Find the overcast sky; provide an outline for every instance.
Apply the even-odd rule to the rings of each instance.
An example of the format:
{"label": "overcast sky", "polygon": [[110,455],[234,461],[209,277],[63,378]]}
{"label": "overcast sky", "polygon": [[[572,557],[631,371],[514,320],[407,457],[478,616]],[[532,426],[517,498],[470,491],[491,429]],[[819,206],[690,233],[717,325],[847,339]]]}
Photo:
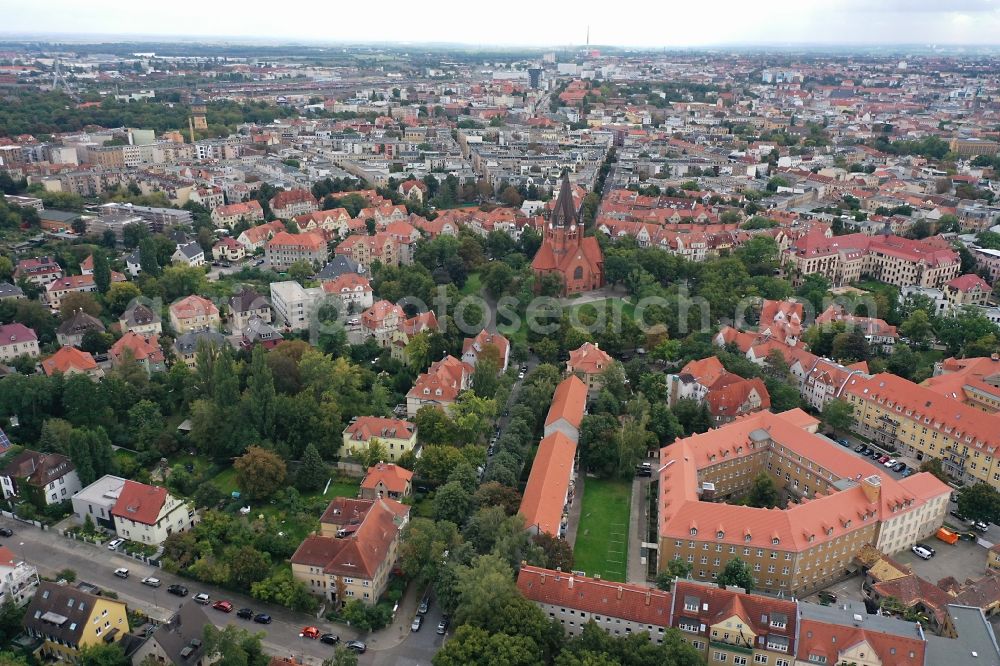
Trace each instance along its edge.
{"label": "overcast sky", "polygon": [[589,24],[591,44],[655,47],[678,47],[727,44],[809,44],[832,45],[867,44],[1000,44],[1000,0],[643,0],[639,2],[504,0],[497,2],[387,0],[362,2],[351,0],[286,0],[280,3],[257,0],[174,0],[167,2],[137,0],[0,0],[0,33],[82,33],[130,36],[213,36],[234,38],[339,42],[377,41],[456,42],[477,45],[583,45]]}

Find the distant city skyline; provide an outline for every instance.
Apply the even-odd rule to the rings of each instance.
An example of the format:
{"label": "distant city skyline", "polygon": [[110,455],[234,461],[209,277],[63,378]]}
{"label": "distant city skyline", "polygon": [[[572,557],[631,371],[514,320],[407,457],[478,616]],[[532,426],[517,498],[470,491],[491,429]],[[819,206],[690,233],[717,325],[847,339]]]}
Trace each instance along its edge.
{"label": "distant city skyline", "polygon": [[459,43],[474,46],[547,46],[584,45],[589,30],[591,45],[662,48],[737,45],[986,45],[1000,45],[1000,0],[829,0],[823,3],[807,0],[765,0],[755,3],[727,0],[704,3],[662,3],[632,10],[631,6],[610,6],[586,0],[571,5],[510,0],[501,6],[480,6],[451,2],[420,5],[388,0],[377,5],[299,2],[256,5],[226,0],[209,3],[177,0],[169,5],[124,3],[119,0],[47,0],[36,3],[15,3],[5,8],[2,34],[10,38],[22,34],[62,36],[100,35],[104,39],[127,38],[265,40],[289,42],[342,42]]}

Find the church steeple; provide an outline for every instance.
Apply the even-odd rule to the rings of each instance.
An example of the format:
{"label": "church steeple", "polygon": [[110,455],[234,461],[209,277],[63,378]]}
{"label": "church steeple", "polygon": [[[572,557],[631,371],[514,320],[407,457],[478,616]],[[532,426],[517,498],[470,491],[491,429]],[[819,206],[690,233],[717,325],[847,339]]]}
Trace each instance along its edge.
{"label": "church steeple", "polygon": [[568,172],[564,172],[559,194],[550,221],[552,226],[569,226],[577,224],[576,213],[572,193],[572,187],[570,183]]}

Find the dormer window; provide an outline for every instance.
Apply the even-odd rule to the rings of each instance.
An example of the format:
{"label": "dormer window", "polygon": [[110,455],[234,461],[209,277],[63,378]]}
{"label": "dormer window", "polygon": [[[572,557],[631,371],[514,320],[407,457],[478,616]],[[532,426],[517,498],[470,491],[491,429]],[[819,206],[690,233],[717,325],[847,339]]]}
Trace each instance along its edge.
{"label": "dormer window", "polygon": [[724,537],[724,531],[720,530],[717,533],[717,539],[723,539]]}
{"label": "dormer window", "polygon": [[752,536],[750,533],[746,533],[744,539],[746,540],[744,541],[748,543],[752,540]]}
{"label": "dormer window", "polygon": [[772,545],[777,545],[780,543],[780,539],[776,537],[773,537],[772,540]]}
{"label": "dormer window", "polygon": [[689,532],[691,536],[696,536],[698,532],[697,528],[693,527],[691,527]]}

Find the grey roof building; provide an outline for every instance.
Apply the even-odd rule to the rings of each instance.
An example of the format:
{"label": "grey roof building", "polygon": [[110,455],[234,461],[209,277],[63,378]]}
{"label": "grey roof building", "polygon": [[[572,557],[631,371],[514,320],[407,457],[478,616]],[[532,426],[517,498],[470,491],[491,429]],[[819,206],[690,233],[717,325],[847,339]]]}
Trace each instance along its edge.
{"label": "grey roof building", "polygon": [[212,623],[201,606],[189,599],[168,622],[158,627],[132,657],[132,663],[137,664],[151,656],[156,663],[160,663],[195,666],[206,666],[219,660],[219,655],[208,656],[202,638],[204,627]]}

